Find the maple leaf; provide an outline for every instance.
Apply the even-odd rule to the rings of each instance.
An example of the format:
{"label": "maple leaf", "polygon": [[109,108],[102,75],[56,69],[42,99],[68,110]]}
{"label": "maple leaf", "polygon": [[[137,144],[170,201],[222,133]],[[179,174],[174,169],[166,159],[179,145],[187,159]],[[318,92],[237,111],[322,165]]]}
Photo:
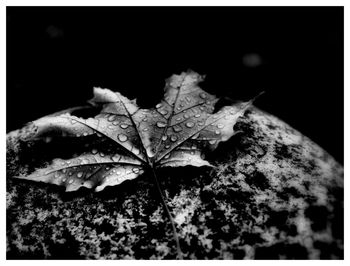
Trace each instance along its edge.
{"label": "maple leaf", "polygon": [[[49,183],[66,187],[66,191],[74,191],[82,187],[93,188],[97,191],[101,191],[107,186],[115,186],[127,180],[135,179],[148,169],[152,170],[155,177],[155,169],[163,167],[194,166],[199,167],[212,165],[204,159],[207,152],[216,148],[220,142],[226,141],[235,134],[233,127],[237,120],[251,104],[252,101],[239,103],[221,108],[218,112],[213,113],[217,98],[201,89],[197,84],[205,78],[191,70],[180,74],[171,76],[166,82],[164,99],[152,109],[142,109],[138,107],[135,100],[130,100],[119,93],[100,88],[94,88],[94,97],[89,101],[93,106],[101,108],[101,112],[93,118],[84,119],[67,113],[44,117],[33,122],[36,132],[33,139],[56,135],[83,139],[93,135],[96,136],[96,142],[89,145],[89,150],[68,160],[56,159],[47,167],[38,169],[29,175],[16,177],[18,178]],[[170,213],[165,204],[168,213]]]}

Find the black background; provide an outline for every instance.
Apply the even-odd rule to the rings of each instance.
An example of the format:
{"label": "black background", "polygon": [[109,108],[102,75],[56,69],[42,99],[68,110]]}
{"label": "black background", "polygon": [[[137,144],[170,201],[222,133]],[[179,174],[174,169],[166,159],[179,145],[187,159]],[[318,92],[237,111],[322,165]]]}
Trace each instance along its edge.
{"label": "black background", "polygon": [[[164,7],[87,7],[83,8],[71,7],[7,7],[7,132],[20,127],[25,123],[50,113],[81,104],[92,97],[92,86],[99,86],[117,90],[129,98],[138,98],[138,104],[145,108],[153,106],[162,98],[164,79],[173,74],[192,69],[207,76],[201,87],[214,94],[242,100],[250,99],[264,89],[266,93],[255,102],[258,107],[279,117],[323,147],[342,163],[343,157],[343,7],[287,7],[281,8],[259,7]],[[255,63],[244,62],[243,58],[256,58]]]}

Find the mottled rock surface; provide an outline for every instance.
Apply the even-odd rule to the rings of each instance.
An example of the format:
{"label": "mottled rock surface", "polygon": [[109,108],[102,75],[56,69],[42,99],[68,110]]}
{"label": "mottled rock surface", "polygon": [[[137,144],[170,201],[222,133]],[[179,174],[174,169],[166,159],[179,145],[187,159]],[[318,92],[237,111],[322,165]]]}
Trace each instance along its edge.
{"label": "mottled rock surface", "polygon": [[[215,169],[190,167],[160,170],[158,175],[168,199],[168,205],[174,216],[185,259],[343,259],[343,168],[329,155],[313,142],[277,118],[253,108],[235,126],[241,133],[219,147],[207,160],[216,165]],[[71,193],[65,193],[63,188],[45,184],[11,179],[15,175],[31,172],[36,165],[44,164],[51,152],[44,149],[44,144],[23,143],[20,138],[31,133],[29,128],[7,134],[7,259],[175,259],[176,251],[172,230],[151,177],[146,174],[135,180],[126,182],[116,187],[110,187],[99,193],[84,189]],[[63,149],[59,144],[56,149]]]}

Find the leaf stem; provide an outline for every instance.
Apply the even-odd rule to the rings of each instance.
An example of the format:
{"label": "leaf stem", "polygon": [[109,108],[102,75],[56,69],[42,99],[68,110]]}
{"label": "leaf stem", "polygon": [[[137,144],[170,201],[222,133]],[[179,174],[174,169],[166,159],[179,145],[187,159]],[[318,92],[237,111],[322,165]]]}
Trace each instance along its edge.
{"label": "leaf stem", "polygon": [[162,203],[170,221],[172,226],[174,239],[176,243],[177,251],[177,259],[183,259],[183,253],[182,253],[180,245],[178,236],[175,225],[174,220],[166,203],[164,194],[163,193],[157,178],[155,171],[153,167],[151,167],[151,168],[156,185],[162,201]]}

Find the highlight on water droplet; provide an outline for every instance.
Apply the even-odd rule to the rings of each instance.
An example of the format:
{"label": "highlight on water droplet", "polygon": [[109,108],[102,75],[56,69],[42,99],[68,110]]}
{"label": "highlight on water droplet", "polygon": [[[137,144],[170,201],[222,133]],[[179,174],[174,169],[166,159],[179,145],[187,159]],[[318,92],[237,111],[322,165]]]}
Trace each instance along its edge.
{"label": "highlight on water droplet", "polygon": [[83,176],[83,172],[78,172],[77,175],[78,178],[81,178]]}
{"label": "highlight on water droplet", "polygon": [[116,120],[117,116],[114,114],[110,115],[109,115],[107,119],[109,122],[114,122],[112,121]]}
{"label": "highlight on water droplet", "polygon": [[163,115],[165,115],[169,112],[167,110],[163,109],[158,112],[162,114]]}
{"label": "highlight on water droplet", "polygon": [[118,136],[118,140],[121,142],[124,142],[128,140],[128,137],[127,136],[123,134],[119,134]]}
{"label": "highlight on water droplet", "polygon": [[165,155],[164,158],[164,159],[168,159],[170,157],[170,153],[169,153]]}
{"label": "highlight on water droplet", "polygon": [[174,142],[178,139],[176,135],[172,135],[170,138],[171,141]]}
{"label": "highlight on water droplet", "polygon": [[221,131],[217,130],[216,129],[215,134],[219,135],[221,133],[219,132]]}
{"label": "highlight on water droplet", "polygon": [[216,143],[216,140],[214,139],[210,140],[209,139],[209,143],[212,145]]}
{"label": "highlight on water droplet", "polygon": [[195,134],[192,138],[193,139],[197,139],[199,137],[200,133]]}
{"label": "highlight on water droplet", "polygon": [[125,124],[121,124],[120,126],[123,130],[124,129],[128,128],[129,125]]}
{"label": "highlight on water droplet", "polygon": [[199,98],[206,99],[207,98],[207,94],[203,92],[202,93],[201,92],[199,96],[201,97]]}
{"label": "highlight on water droplet", "polygon": [[194,127],[195,124],[192,122],[188,122],[184,125],[186,125],[186,127],[190,128]]}
{"label": "highlight on water droplet", "polygon": [[161,108],[163,105],[160,103],[159,102],[156,106],[157,109]]}
{"label": "highlight on water droplet", "polygon": [[68,183],[71,184],[74,182],[73,178],[72,180],[71,178]]}
{"label": "highlight on water droplet", "polygon": [[179,125],[175,125],[174,127],[173,125],[173,130],[174,132],[178,132],[182,131],[182,127]]}
{"label": "highlight on water droplet", "polygon": [[201,116],[201,114],[195,114],[195,115],[193,116],[197,118]]}
{"label": "highlight on water droplet", "polygon": [[131,170],[135,173],[139,173],[140,169],[138,168],[134,168]]}
{"label": "highlight on water droplet", "polygon": [[223,124],[217,124],[217,128],[221,129],[225,127],[224,126]]}
{"label": "highlight on water droplet", "polygon": [[97,154],[98,150],[97,152],[97,149],[93,149],[92,152],[92,154]]}
{"label": "highlight on water droplet", "polygon": [[102,152],[101,152],[98,154],[102,157],[104,157],[106,155]]}
{"label": "highlight on water droplet", "polygon": [[157,127],[162,128],[166,127],[167,124],[164,122],[159,121],[156,123]]}
{"label": "highlight on water droplet", "polygon": [[162,138],[163,141],[166,141],[167,139],[167,135],[163,135]]}

